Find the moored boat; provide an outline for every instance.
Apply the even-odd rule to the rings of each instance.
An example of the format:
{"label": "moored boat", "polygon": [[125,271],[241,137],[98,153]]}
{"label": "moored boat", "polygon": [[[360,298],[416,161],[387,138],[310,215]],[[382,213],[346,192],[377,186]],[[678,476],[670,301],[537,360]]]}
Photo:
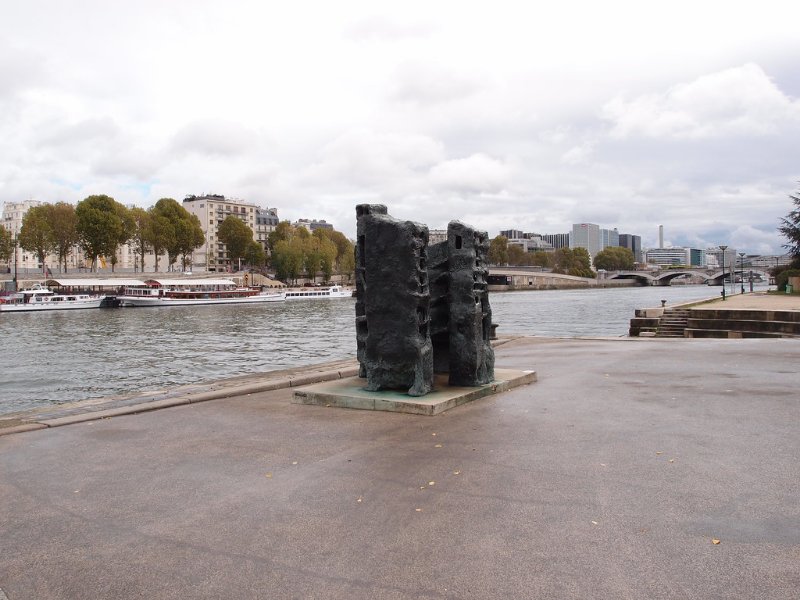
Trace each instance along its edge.
{"label": "moored boat", "polygon": [[84,309],[99,308],[107,296],[101,295],[96,296],[80,293],[58,294],[46,287],[37,284],[30,288],[22,290],[0,300],[0,312],[23,312]]}
{"label": "moored boat", "polygon": [[348,298],[353,296],[352,290],[337,285],[324,288],[312,288],[290,289],[285,292],[286,300],[328,299],[335,298]]}
{"label": "moored boat", "polygon": [[143,285],[126,286],[117,299],[122,307],[159,306],[177,306],[194,305],[258,303],[282,301],[285,299],[283,292],[262,292],[259,288],[239,287],[234,281],[227,279],[220,279],[170,280],[147,280]]}

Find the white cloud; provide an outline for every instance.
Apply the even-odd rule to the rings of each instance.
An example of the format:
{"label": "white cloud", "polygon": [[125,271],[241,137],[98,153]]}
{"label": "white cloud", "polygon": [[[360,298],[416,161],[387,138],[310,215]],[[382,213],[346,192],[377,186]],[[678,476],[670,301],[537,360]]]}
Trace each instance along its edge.
{"label": "white cloud", "polygon": [[466,158],[449,160],[436,165],[430,170],[430,180],[435,190],[446,190],[469,194],[494,193],[502,191],[508,183],[510,173],[508,166],[501,161],[482,154],[476,154]]}
{"label": "white cloud", "polygon": [[703,138],[734,135],[763,135],[775,133],[788,122],[800,124],[800,101],[788,97],[781,92],[758,65],[749,63],[740,67],[732,68],[699,77],[691,82],[678,84],[660,94],[645,94],[629,100],[620,94],[603,107],[603,117],[613,124],[612,135],[618,137],[641,135],[659,138]]}

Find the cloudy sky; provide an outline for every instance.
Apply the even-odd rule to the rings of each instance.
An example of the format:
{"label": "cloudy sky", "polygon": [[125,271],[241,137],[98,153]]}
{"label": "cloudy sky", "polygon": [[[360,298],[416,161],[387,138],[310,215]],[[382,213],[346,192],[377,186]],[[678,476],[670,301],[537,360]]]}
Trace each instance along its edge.
{"label": "cloudy sky", "polygon": [[496,234],[507,227],[543,233],[566,232],[574,222],[591,222],[642,236],[645,246],[657,244],[657,225],[664,224],[668,243],[702,246],[726,243],[756,254],[782,251],[776,225],[791,207],[788,195],[800,186],[800,7],[796,1],[674,1],[443,2],[180,0],[96,0],[0,2],[0,202],[28,199],[76,202],[90,194],[105,193],[126,204],[148,206],[162,198],[215,192],[278,208],[281,219],[323,218],[353,236],[355,203],[384,202],[392,214],[440,228],[455,217]]}

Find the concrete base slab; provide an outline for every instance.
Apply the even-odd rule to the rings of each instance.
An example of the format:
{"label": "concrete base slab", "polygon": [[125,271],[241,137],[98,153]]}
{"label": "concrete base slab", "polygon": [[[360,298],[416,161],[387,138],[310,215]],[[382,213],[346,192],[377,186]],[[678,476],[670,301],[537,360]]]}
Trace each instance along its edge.
{"label": "concrete base slab", "polygon": [[399,391],[391,391],[387,390],[375,392],[364,390],[366,380],[358,377],[329,381],[299,388],[294,393],[292,403],[357,409],[389,411],[432,416],[465,403],[537,381],[536,372],[507,369],[495,369],[495,379],[492,383],[477,387],[456,387],[447,385],[447,374],[436,375],[434,383],[434,391],[422,397],[411,397]]}

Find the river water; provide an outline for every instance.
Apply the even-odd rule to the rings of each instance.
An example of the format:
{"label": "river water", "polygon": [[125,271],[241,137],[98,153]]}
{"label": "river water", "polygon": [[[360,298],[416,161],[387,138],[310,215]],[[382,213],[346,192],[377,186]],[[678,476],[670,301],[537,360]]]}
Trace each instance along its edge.
{"label": "river water", "polygon": [[[3,345],[3,366],[0,370],[0,414],[78,400],[164,388],[355,356],[354,299],[334,299],[243,305],[109,309],[39,313],[0,313],[0,333]],[[493,293],[490,297],[494,322],[499,323],[498,333],[565,337],[626,335],[635,308],[659,306],[662,298],[670,304],[693,299],[719,296],[720,287],[676,286]]]}

